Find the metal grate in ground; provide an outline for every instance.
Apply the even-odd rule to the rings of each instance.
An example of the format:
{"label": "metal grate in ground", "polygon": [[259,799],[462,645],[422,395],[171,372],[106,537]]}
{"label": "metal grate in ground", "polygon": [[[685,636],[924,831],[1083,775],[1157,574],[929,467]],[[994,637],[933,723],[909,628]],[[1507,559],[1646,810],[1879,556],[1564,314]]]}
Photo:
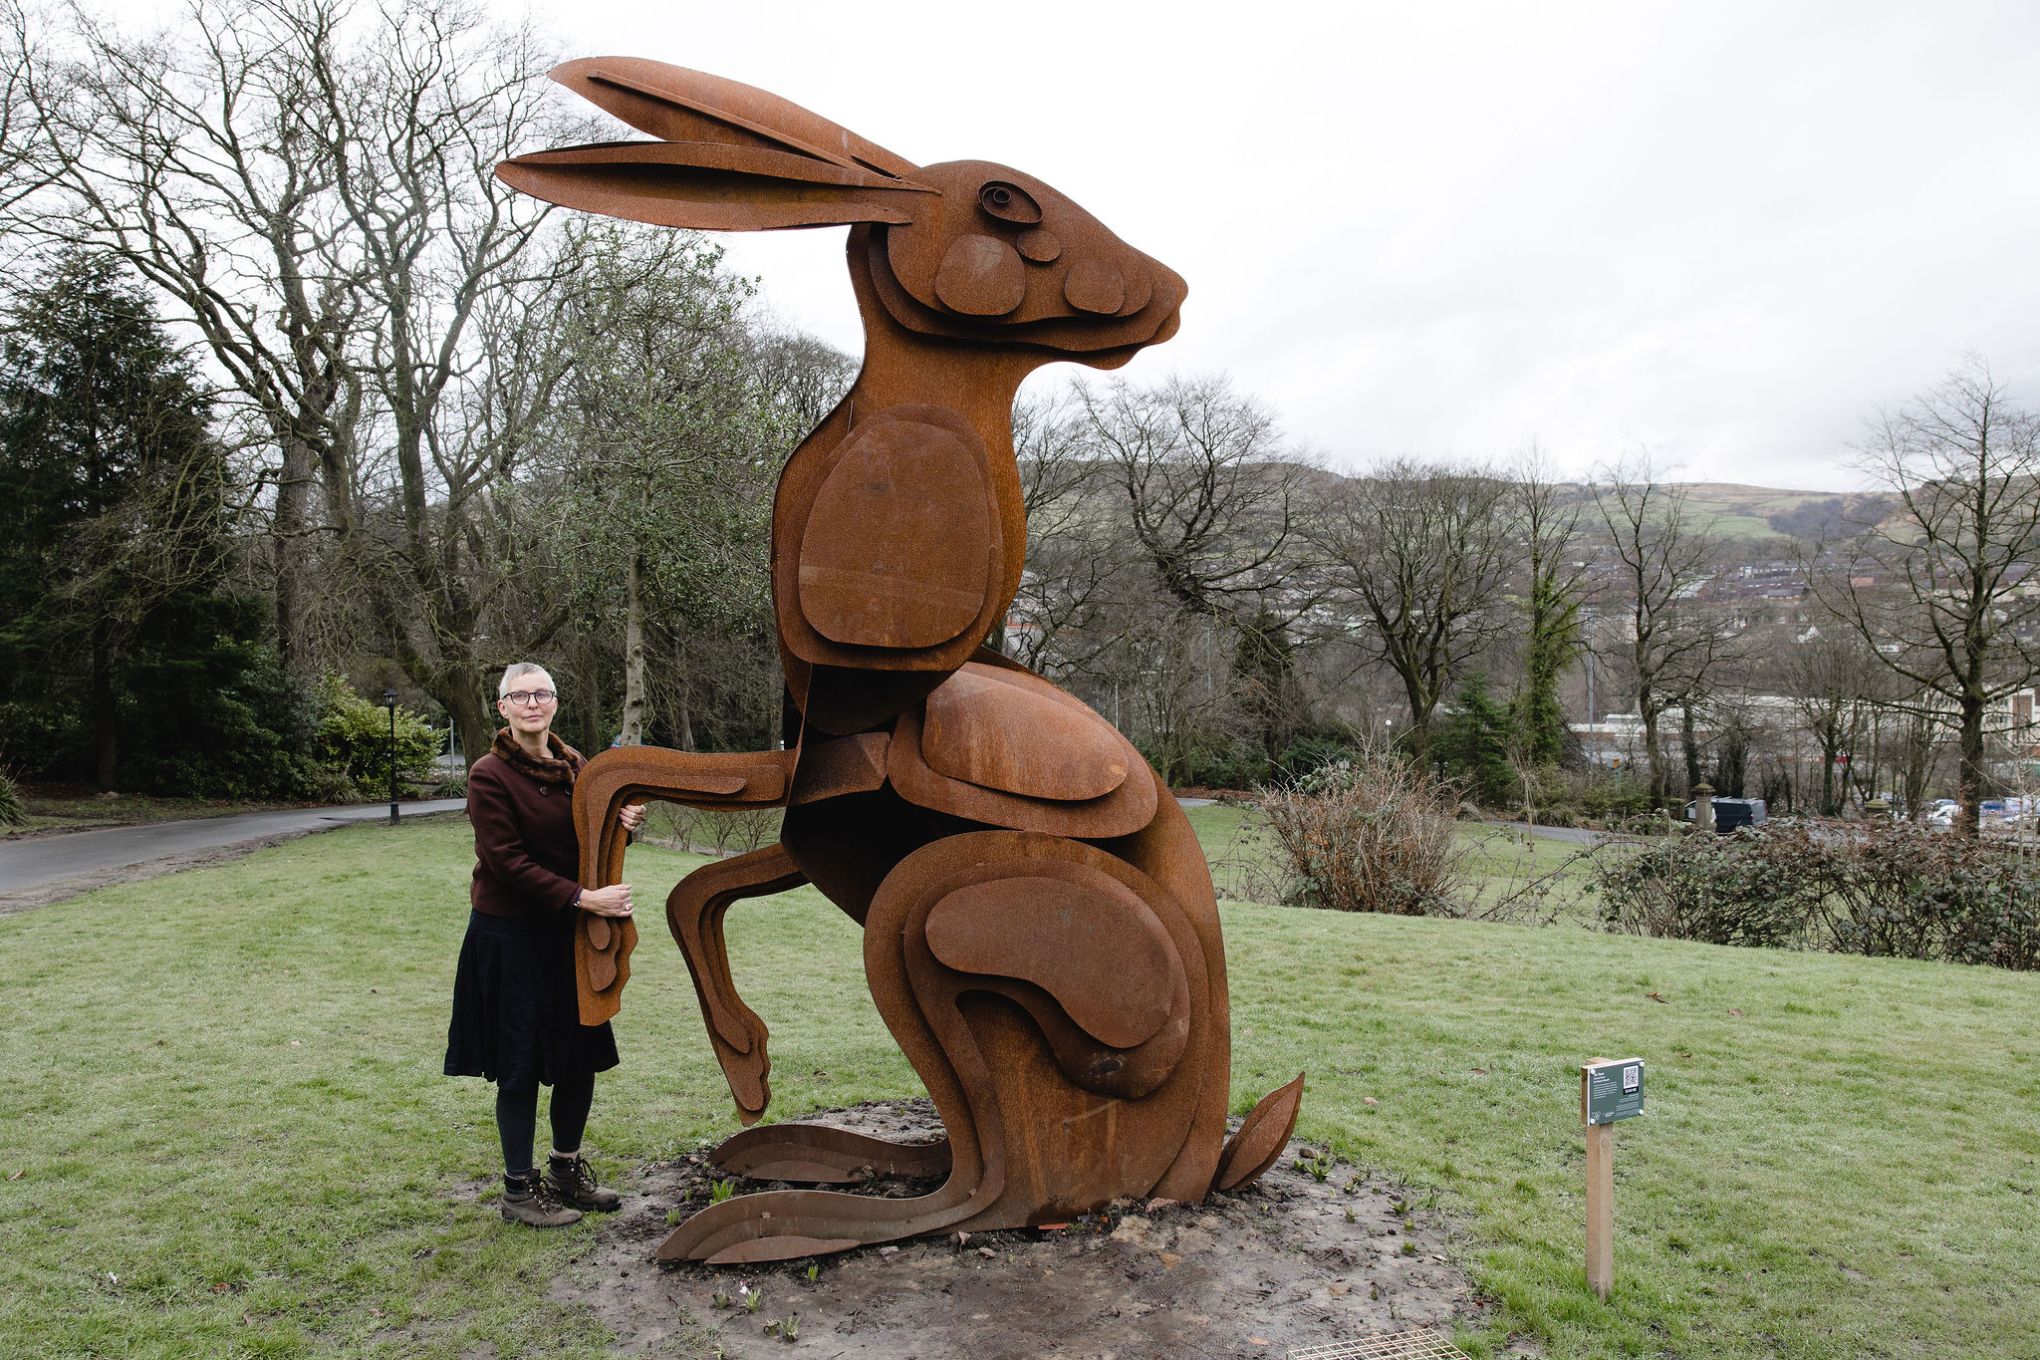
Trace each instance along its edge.
{"label": "metal grate in ground", "polygon": [[1310,1346],[1288,1351],[1288,1360],[1471,1360],[1467,1355],[1431,1329],[1419,1328],[1396,1333]]}

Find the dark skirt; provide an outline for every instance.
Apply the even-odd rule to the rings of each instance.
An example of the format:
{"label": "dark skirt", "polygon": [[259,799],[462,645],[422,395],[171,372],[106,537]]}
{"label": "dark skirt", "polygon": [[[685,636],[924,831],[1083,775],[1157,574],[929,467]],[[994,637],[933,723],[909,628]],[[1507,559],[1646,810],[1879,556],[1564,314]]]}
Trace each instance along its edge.
{"label": "dark skirt", "polygon": [[564,911],[537,921],[515,920],[472,913],[459,958],[444,1070],[447,1075],[481,1076],[515,1091],[616,1067],[619,1060],[610,1024],[590,1027],[580,1025],[573,954],[574,911]]}

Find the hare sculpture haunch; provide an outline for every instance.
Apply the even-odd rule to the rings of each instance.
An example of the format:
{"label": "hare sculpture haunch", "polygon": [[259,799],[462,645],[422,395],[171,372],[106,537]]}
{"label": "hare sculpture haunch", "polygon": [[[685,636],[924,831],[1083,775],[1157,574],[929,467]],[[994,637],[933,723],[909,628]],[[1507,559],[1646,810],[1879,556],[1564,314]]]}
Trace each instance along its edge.
{"label": "hare sculpture haunch", "polygon": [[[558,67],[558,81],[658,140],[579,146],[524,155],[497,168],[510,186],[562,205],[650,223],[712,231],[849,225],[848,264],[868,338],[863,368],[850,393],[789,458],[772,513],[772,583],[780,651],[798,723],[786,750],[744,756],[623,747],[591,760],[575,790],[584,884],[601,887],[621,875],[620,807],[647,796],[702,807],[785,807],[781,844],[700,868],[675,888],[666,908],[743,1123],[754,1124],[768,1102],[767,1026],[736,994],[720,923],[730,904],[810,882],[863,927],[866,974],[879,1012],[932,1095],[947,1141],[904,1146],[801,1123],[745,1129],[719,1147],[715,1160],[734,1173],[805,1184],[848,1183],[863,1169],[946,1178],[936,1192],[905,1200],[805,1189],[736,1196],[686,1219],[661,1247],[660,1259],[733,1263],[795,1258],[926,1233],[1062,1221],[1125,1196],[1191,1200],[1250,1181],[1277,1157],[1296,1119],[1302,1077],[1265,1098],[1228,1142],[1229,1008],[1221,929],[1204,856],[1174,798],[1129,742],[1087,706],[980,644],[1002,625],[1021,577],[1027,529],[1011,434],[1012,400],[1030,370],[1064,358],[1107,369],[1175,333],[1186,284],[1043,182],[997,164],[967,161],[919,167],[804,109],[750,86],[646,60],[598,57]],[[586,914],[575,943],[584,1021],[614,1014],[636,931]]]}

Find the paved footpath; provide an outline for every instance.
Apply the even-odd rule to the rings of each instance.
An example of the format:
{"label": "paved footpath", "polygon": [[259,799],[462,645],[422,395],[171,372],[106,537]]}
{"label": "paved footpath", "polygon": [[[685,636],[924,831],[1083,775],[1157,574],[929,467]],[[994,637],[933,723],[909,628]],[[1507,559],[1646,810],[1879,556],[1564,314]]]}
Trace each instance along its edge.
{"label": "paved footpath", "polygon": [[1609,840],[1622,838],[1609,833],[1581,828],[1542,826],[1528,826],[1520,822],[1492,820],[1484,820],[1481,824],[1495,829],[1519,834],[1527,831],[1536,838],[1567,842],[1585,846],[1596,845]]}
{"label": "paved footpath", "polygon": [[[366,821],[388,821],[389,804],[260,812],[36,836],[0,843],[0,911],[11,898],[48,900],[76,881],[78,890],[131,875],[120,872],[155,863],[170,868],[211,858],[221,852]],[[400,818],[463,810],[464,799],[401,802]]]}

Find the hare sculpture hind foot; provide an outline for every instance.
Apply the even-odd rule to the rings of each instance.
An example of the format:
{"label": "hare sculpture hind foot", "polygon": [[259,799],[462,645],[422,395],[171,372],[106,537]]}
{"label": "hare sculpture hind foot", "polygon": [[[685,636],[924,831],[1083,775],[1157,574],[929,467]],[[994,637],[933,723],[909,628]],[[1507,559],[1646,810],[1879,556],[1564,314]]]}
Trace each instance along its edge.
{"label": "hare sculpture hind foot", "polygon": [[1008,1228],[1064,1220],[1128,1195],[1200,1200],[1212,1183],[1223,1141],[1222,1107],[1203,1099],[1209,1080],[1224,1081],[1222,1034],[1214,1034],[1206,954],[1189,917],[1162,886],[1129,863],[1092,846],[1040,833],[982,831],[950,836],[907,855],[882,882],[865,921],[866,971],[879,1011],[929,1090],[949,1137],[945,1148],[910,1149],[807,1125],[754,1129],[726,1143],[717,1160],[753,1175],[828,1181],[889,1158],[906,1175],[947,1167],[947,1181],[933,1194],[903,1201],[820,1191],[774,1191],[725,1201],[684,1222],[660,1249],[660,1259],[738,1263],[808,1256],[940,1230]]}
{"label": "hare sculpture hind foot", "polygon": [[753,1179],[812,1185],[855,1182],[869,1175],[923,1179],[946,1175],[952,1166],[947,1139],[923,1143],[897,1143],[825,1125],[795,1123],[748,1128],[724,1141],[710,1156],[722,1170]]}
{"label": "hare sculpture hind foot", "polygon": [[[856,1247],[942,1230],[995,1194],[968,1195],[953,1180],[937,1195],[902,1201],[814,1191],[771,1192],[731,1199],[694,1216],[668,1237],[657,1253],[661,1263],[698,1260],[717,1265],[757,1263],[831,1254]],[[817,1184],[851,1182],[867,1173],[928,1178],[951,1169],[948,1141],[923,1144],[897,1144],[825,1126],[795,1124],[747,1129],[720,1144],[712,1158],[724,1169],[752,1178]],[[1280,1156],[1297,1119],[1304,1082],[1302,1075],[1263,1099],[1223,1150],[1212,1189],[1227,1191],[1243,1188],[1264,1173]],[[977,1227],[1016,1226],[972,1219]],[[1032,1215],[1026,1222],[1045,1222],[1045,1215]]]}

